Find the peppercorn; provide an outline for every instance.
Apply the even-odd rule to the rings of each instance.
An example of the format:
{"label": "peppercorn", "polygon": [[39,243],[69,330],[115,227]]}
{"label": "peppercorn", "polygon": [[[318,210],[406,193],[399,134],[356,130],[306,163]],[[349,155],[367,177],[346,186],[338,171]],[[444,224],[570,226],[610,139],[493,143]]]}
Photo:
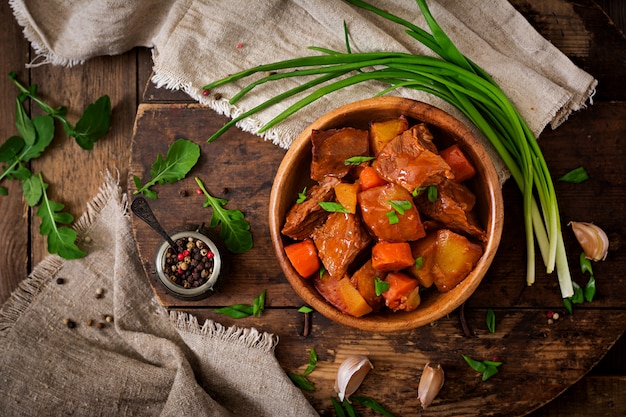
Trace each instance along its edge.
{"label": "peppercorn", "polygon": [[63,285],[65,282],[64,278],[59,277],[59,278],[56,279],[56,283],[59,285]]}
{"label": "peppercorn", "polygon": [[68,318],[66,318],[63,320],[67,327],[71,329],[75,328],[76,327],[76,323],[72,320]]}
{"label": "peppercorn", "polygon": [[95,294],[96,298],[102,298],[104,295],[104,289],[102,288],[97,288]]}

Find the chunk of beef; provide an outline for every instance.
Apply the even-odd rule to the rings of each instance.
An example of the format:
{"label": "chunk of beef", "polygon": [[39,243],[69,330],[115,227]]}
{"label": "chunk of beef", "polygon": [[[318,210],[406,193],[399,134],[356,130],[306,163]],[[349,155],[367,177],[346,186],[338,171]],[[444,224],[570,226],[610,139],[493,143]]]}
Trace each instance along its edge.
{"label": "chunk of beef", "polygon": [[318,251],[319,256],[324,266],[330,275],[335,278],[340,278],[346,274],[351,264],[357,257],[371,242],[371,237],[363,227],[357,216],[349,213],[331,213],[328,217],[327,221],[313,232],[312,237]]}
{"label": "chunk of beef", "polygon": [[415,199],[416,204],[421,212],[444,225],[445,227],[460,233],[464,233],[477,239],[484,242],[486,238],[485,232],[480,226],[473,211],[476,199],[474,194],[465,186],[449,180],[445,180],[437,186],[437,200],[431,203],[428,199],[427,193],[423,192]]}
{"label": "chunk of beef", "polygon": [[[385,185],[371,188],[361,192],[357,195],[362,219],[374,236],[381,240],[400,242],[405,241],[417,240],[425,236],[425,231],[421,221],[419,213],[414,203],[411,194],[399,185],[392,183]],[[410,203],[410,208],[408,208],[402,213],[398,213],[391,204],[396,201],[396,205],[401,205],[402,201]],[[390,218],[388,212],[398,221],[395,224]]]}
{"label": "chunk of beef", "polygon": [[316,181],[320,181],[326,176],[333,176],[341,178],[347,175],[353,167],[344,163],[346,159],[356,156],[369,156],[369,131],[352,128],[343,128],[341,129],[331,129],[322,131],[314,130],[311,135],[312,147],[311,178]]}
{"label": "chunk of beef", "polygon": [[291,208],[287,214],[285,223],[281,231],[284,235],[297,240],[302,240],[310,236],[316,227],[322,224],[325,220],[328,214],[318,203],[321,201],[333,201],[335,197],[334,186],[341,181],[333,177],[326,177],[322,182],[309,188],[307,192],[307,197],[305,201],[301,203],[297,203]]}
{"label": "chunk of beef", "polygon": [[390,182],[395,182],[411,192],[420,187],[436,184],[447,178],[453,178],[453,174],[449,165],[437,153],[433,143],[423,138],[427,136],[417,127],[413,127],[390,141],[382,150],[372,165],[376,170],[379,176]]}

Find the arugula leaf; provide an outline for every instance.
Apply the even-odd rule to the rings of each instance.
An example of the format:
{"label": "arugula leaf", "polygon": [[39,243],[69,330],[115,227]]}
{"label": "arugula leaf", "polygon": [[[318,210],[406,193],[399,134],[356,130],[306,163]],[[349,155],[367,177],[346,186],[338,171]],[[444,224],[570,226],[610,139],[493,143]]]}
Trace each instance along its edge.
{"label": "arugula leaf", "polygon": [[249,222],[244,219],[244,215],[241,211],[234,209],[225,209],[224,207],[228,202],[227,200],[214,197],[209,194],[201,180],[197,177],[195,177],[196,182],[206,197],[204,207],[212,206],[213,212],[210,222],[210,227],[215,227],[220,226],[220,236],[229,251],[236,253],[243,253],[249,250],[253,247],[253,241]]}
{"label": "arugula leaf", "polygon": [[77,235],[73,229],[66,227],[59,227],[58,224],[63,225],[70,224],[74,218],[70,213],[62,212],[64,205],[50,200],[47,195],[46,190],[48,186],[43,180],[41,173],[38,176],[42,192],[41,199],[41,203],[36,213],[42,220],[40,228],[40,234],[47,236],[47,244],[48,252],[52,254],[57,254],[65,259],[77,259],[85,256],[85,253],[76,246],[75,242]]}
{"label": "arugula leaf", "polygon": [[86,107],[81,117],[76,124],[73,130],[67,132],[68,136],[74,137],[79,146],[84,149],[89,150],[93,149],[94,143],[108,132],[111,120],[111,103],[108,95],[104,95]]}
{"label": "arugula leaf", "polygon": [[31,173],[23,164],[31,160],[40,156],[54,138],[54,122],[52,117],[45,115],[35,117],[32,121],[33,126],[36,132],[36,141],[30,145],[25,143],[24,139],[18,136],[11,137],[4,143],[0,149],[0,162],[7,162],[8,166],[4,168],[0,176],[0,181],[4,178],[14,179],[15,178],[24,180],[30,177]]}
{"label": "arugula leaf", "polygon": [[[99,98],[96,102],[89,105],[87,107],[81,116],[76,126],[72,126],[67,119],[67,109],[63,106],[54,108],[43,101],[37,96],[37,87],[35,83],[27,88],[17,81],[17,74],[13,71],[9,73],[9,77],[18,88],[20,92],[17,100],[19,105],[17,111],[16,118],[18,126],[18,130],[24,137],[26,143],[30,143],[31,136],[24,136],[24,132],[20,129],[23,108],[20,104],[28,98],[29,98],[39,105],[40,108],[50,116],[59,120],[62,124],[68,136],[74,137],[78,144],[84,149],[92,149],[94,141],[96,141],[108,131],[110,124],[111,106],[109,97],[105,95]],[[23,125],[27,130],[29,126]]]}
{"label": "arugula leaf", "polygon": [[37,176],[31,175],[29,177],[23,180],[22,184],[23,194],[26,201],[29,206],[33,207],[37,205],[41,199],[43,192],[42,183]]}
{"label": "arugula leaf", "polygon": [[200,154],[200,147],[196,144],[186,139],[181,138],[172,143],[168,149],[164,159],[159,153],[156,160],[152,165],[150,173],[151,179],[141,187],[141,179],[135,175],[133,179],[137,189],[133,194],[143,194],[147,197],[153,199],[157,199],[157,193],[149,188],[156,184],[173,183],[184,178],[198,161]]}
{"label": "arugula leaf", "polygon": [[470,357],[466,355],[462,355],[462,356],[469,366],[474,370],[482,374],[482,382],[487,380],[498,373],[498,367],[504,362],[486,360],[482,361],[475,360]]}
{"label": "arugula leaf", "polygon": [[0,147],[0,162],[9,162],[13,160],[23,148],[26,145],[22,137],[16,136],[12,136],[7,139]]}
{"label": "arugula leaf", "polygon": [[35,128],[32,121],[29,117],[24,108],[19,98],[16,98],[16,126],[18,131],[24,140],[26,144],[31,145],[35,142],[36,137],[36,133]]}

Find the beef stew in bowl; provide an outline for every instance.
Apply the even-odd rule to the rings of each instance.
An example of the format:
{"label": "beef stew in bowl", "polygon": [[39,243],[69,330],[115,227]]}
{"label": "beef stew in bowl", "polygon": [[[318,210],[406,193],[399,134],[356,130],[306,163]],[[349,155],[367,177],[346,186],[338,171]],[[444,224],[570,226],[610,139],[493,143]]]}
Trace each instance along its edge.
{"label": "beef stew in bowl", "polygon": [[[427,104],[397,97],[383,97],[353,103],[333,111],[317,120],[300,135],[287,153],[277,172],[270,199],[270,230],[275,251],[283,272],[298,295],[314,309],[329,318],[346,325],[370,331],[395,331],[412,329],[433,322],[457,308],[473,293],[490,265],[500,240],[503,208],[499,180],[489,156],[467,127],[448,114]],[[458,164],[463,157],[467,163]]]}

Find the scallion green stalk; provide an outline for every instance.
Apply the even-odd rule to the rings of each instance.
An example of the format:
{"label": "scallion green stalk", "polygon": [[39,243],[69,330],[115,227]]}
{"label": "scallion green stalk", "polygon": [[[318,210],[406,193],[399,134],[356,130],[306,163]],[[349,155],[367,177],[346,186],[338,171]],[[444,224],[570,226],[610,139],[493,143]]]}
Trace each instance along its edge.
{"label": "scallion green stalk", "polygon": [[532,285],[535,280],[535,237],[548,274],[556,268],[562,296],[567,299],[574,294],[561,230],[558,203],[549,170],[535,137],[523,118],[507,96],[487,73],[458,50],[432,16],[424,0],[416,0],[432,34],[403,19],[375,7],[361,0],[346,0],[350,3],[406,27],[406,33],[436,53],[440,58],[395,52],[352,53],[344,23],[347,53],[316,47],[309,48],[323,54],[275,62],[248,69],[208,84],[204,89],[212,89],[259,73],[279,71],[251,82],[230,100],[232,105],[261,84],[297,77],[317,77],[270,99],[233,119],[208,140],[213,141],[237,122],[281,101],[302,94],[306,94],[264,125],[258,133],[265,131],[316,100],[343,88],[363,82],[375,80],[391,85],[379,94],[385,94],[397,88],[415,89],[437,96],[457,108],[485,135],[506,165],[523,196],[527,259],[527,284]]}

